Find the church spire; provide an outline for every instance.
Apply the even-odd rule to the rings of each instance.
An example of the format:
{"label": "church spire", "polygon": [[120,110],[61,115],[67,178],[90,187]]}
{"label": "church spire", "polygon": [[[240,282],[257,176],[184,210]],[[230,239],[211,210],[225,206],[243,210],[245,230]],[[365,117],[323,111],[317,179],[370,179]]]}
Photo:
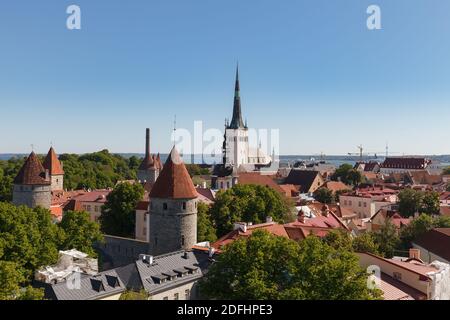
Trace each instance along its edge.
{"label": "church spire", "polygon": [[231,129],[235,129],[244,128],[244,124],[242,118],[241,105],[240,98],[240,94],[239,73],[239,68],[238,64],[236,70],[235,91],[234,99],[233,114],[232,119],[230,124],[228,128]]}

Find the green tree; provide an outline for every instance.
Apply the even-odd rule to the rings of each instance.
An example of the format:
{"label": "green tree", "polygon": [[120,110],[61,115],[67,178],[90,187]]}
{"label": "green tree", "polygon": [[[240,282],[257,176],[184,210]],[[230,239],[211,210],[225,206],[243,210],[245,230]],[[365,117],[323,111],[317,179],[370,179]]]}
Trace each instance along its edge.
{"label": "green tree", "polygon": [[377,244],[375,239],[372,233],[367,232],[360,235],[359,235],[353,239],[352,243],[352,247],[355,252],[360,252],[371,253],[376,255],[380,255],[379,245]]}
{"label": "green tree", "polygon": [[443,175],[450,175],[450,166],[446,167],[443,171]]}
{"label": "green tree", "polygon": [[319,188],[321,189],[317,189],[314,193],[314,196],[315,200],[322,203],[329,204],[333,203],[334,198],[333,196],[333,192],[327,188]]}
{"label": "green tree", "polygon": [[200,175],[209,175],[209,173],[210,173],[208,168],[203,168],[201,167],[197,164],[185,164],[187,170],[192,179],[192,177]]}
{"label": "green tree", "polygon": [[372,233],[364,233],[354,237],[348,232],[344,230],[334,230],[328,233],[323,239],[325,243],[337,250],[344,250],[358,252],[366,252],[379,255],[379,247],[376,243]]}
{"label": "green tree", "polygon": [[246,239],[240,239],[226,246],[223,252],[218,256],[217,260],[210,268],[207,274],[200,282],[200,292],[203,297],[211,299],[252,300],[285,299],[310,299],[314,300],[329,299],[370,299],[379,297],[378,292],[371,291],[366,287],[367,275],[360,267],[357,256],[346,250],[335,250],[314,236],[309,237],[299,243],[285,238],[272,235],[265,231],[258,230]]}
{"label": "green tree", "polygon": [[43,300],[44,298],[44,289],[42,288],[35,288],[29,285],[27,287],[23,288],[21,293],[18,298],[18,300]]}
{"label": "green tree", "polygon": [[20,283],[24,282],[25,278],[20,270],[20,268],[15,262],[5,261],[0,261],[0,300],[14,300],[18,298],[20,294]]}
{"label": "green tree", "polygon": [[352,251],[352,237],[348,231],[337,229],[337,230],[333,230],[328,233],[323,239],[324,242],[328,245],[337,250],[345,250]]}
{"label": "green tree", "polygon": [[421,209],[422,200],[424,195],[419,191],[412,189],[405,189],[399,192],[398,197],[399,213],[404,217],[408,217],[412,216],[416,213]]}
{"label": "green tree", "polygon": [[401,244],[401,248],[405,250],[411,247],[412,245],[411,243],[416,240],[421,236],[434,228],[450,228],[450,217],[445,216],[433,217],[426,214],[422,214],[412,220],[410,223],[401,230],[400,234]]}
{"label": "green tree", "polygon": [[107,196],[107,200],[105,204],[102,208],[102,213],[100,217],[101,229],[105,234],[126,237],[133,237],[135,230],[135,209],[138,202],[143,198],[144,190],[140,184],[121,183],[117,185],[115,189]]}
{"label": "green tree", "polygon": [[34,271],[42,266],[51,264],[56,262],[58,257],[58,247],[60,239],[60,232],[57,226],[52,222],[50,212],[41,208],[31,209],[24,206],[17,207],[11,204],[0,202],[0,260],[16,262],[24,271],[25,277],[31,277]]}
{"label": "green tree", "polygon": [[144,290],[142,290],[138,292],[130,290],[128,290],[121,294],[119,300],[148,300],[149,298],[149,297],[148,293]]}
{"label": "green tree", "polygon": [[217,240],[216,231],[214,227],[210,212],[209,206],[202,202],[199,202],[197,208],[198,211],[197,216],[197,241],[201,242],[206,241],[213,242]]}
{"label": "green tree", "polygon": [[267,217],[272,217],[275,221],[282,222],[289,219],[290,209],[286,200],[279,193],[268,187],[259,185],[243,185],[237,184],[233,188],[218,192],[216,200],[211,209],[211,214],[217,229],[217,235],[221,236],[233,229],[233,223],[242,221],[245,222],[260,223],[265,222]]}
{"label": "green tree", "polygon": [[139,160],[136,157],[127,159],[119,155],[112,154],[106,149],[101,151],[82,155],[70,154],[62,154],[59,158],[64,164],[65,177],[64,178],[64,187],[68,189],[96,189],[114,187],[118,180],[123,180],[136,179],[136,174]]}
{"label": "green tree", "polygon": [[439,215],[440,211],[440,196],[438,192],[432,191],[428,191],[423,194],[422,199],[420,211],[421,213],[425,213],[431,215]]}
{"label": "green tree", "polygon": [[353,169],[353,166],[349,164],[343,164],[337,168],[335,172],[332,176],[332,180],[337,181],[341,181],[346,184],[355,186],[359,184],[362,180],[362,176],[360,172],[355,169]]}
{"label": "green tree", "polygon": [[85,253],[92,257],[96,257],[96,253],[93,247],[94,243],[103,240],[103,236],[100,230],[99,224],[90,220],[90,215],[86,212],[79,212],[69,211],[64,214],[59,226],[63,230],[65,235],[61,247],[65,250],[76,249]]}
{"label": "green tree", "polygon": [[360,172],[355,169],[351,169],[347,174],[346,181],[345,183],[355,186],[356,186],[361,183],[362,179],[362,176]]}
{"label": "green tree", "polygon": [[398,235],[396,227],[391,222],[387,221],[380,229],[376,231],[371,233],[374,242],[378,247],[379,253],[387,258],[392,258],[400,243],[400,239]]}

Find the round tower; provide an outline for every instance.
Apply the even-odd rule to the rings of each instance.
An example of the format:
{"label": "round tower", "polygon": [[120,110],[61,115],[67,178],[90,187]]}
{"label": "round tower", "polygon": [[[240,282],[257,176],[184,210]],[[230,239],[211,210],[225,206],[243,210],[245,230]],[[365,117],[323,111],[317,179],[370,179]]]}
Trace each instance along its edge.
{"label": "round tower", "polygon": [[65,188],[63,187],[64,177],[64,173],[62,164],[59,160],[57,155],[52,146],[51,147],[43,163],[44,170],[48,170],[50,176],[51,186],[51,191],[61,191]]}
{"label": "round tower", "polygon": [[49,209],[51,205],[51,184],[49,171],[44,169],[38,158],[34,152],[32,152],[27,159],[18,174],[14,180],[13,195],[13,203],[16,205],[24,205],[33,208],[38,206]]}
{"label": "round tower", "polygon": [[142,182],[146,181],[147,182],[154,183],[157,179],[160,171],[159,164],[160,163],[156,156],[152,156],[150,152],[150,129],[146,127],[146,135],[145,154],[144,158],[140,165],[138,169],[137,175],[138,179]]}
{"label": "round tower", "polygon": [[150,193],[150,214],[149,218],[150,230],[150,252],[154,255],[158,255],[180,250],[190,250],[197,242],[197,193],[191,179],[183,162],[174,146],[161,172]]}

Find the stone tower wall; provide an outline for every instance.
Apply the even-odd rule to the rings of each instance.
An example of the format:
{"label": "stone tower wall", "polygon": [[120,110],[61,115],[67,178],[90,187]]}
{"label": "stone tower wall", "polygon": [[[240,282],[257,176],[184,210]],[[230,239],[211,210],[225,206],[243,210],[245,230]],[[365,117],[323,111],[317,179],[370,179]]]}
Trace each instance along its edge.
{"label": "stone tower wall", "polygon": [[[150,221],[150,251],[153,255],[157,255],[171,252],[179,250],[187,250],[197,243],[197,199],[166,199],[152,198],[151,201],[149,223]],[[167,204],[167,209],[164,209],[164,204]],[[187,206],[183,210],[183,203]]]}
{"label": "stone tower wall", "polygon": [[13,194],[13,203],[18,206],[23,205],[33,208],[40,206],[44,208],[49,209],[51,205],[51,185],[14,185]]}

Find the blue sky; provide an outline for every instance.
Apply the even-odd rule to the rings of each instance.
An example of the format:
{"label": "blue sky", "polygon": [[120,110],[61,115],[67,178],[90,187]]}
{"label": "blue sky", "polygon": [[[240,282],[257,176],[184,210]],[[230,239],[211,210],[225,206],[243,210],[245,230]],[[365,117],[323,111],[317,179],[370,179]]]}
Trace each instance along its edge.
{"label": "blue sky", "polygon": [[[240,65],[242,107],[250,127],[280,129],[280,154],[344,154],[357,151],[355,146],[362,143],[368,151],[381,152],[387,140],[392,151],[408,154],[450,154],[450,2],[446,0],[335,0],[245,0],[212,1],[208,0],[72,0],[34,1],[14,0],[0,3],[0,153],[29,151],[32,143],[38,152],[46,152],[51,140],[58,152],[88,152],[106,148],[114,152],[143,152],[145,127],[152,127],[152,151],[168,152],[171,145],[170,137],[175,113],[178,127],[192,129],[195,120],[203,120],[205,128],[223,128],[224,117],[231,118],[235,67],[237,59]],[[82,14],[82,30],[66,30],[66,8],[71,4],[80,5]],[[366,27],[366,9],[371,3],[381,6],[382,30],[369,31]]]}

